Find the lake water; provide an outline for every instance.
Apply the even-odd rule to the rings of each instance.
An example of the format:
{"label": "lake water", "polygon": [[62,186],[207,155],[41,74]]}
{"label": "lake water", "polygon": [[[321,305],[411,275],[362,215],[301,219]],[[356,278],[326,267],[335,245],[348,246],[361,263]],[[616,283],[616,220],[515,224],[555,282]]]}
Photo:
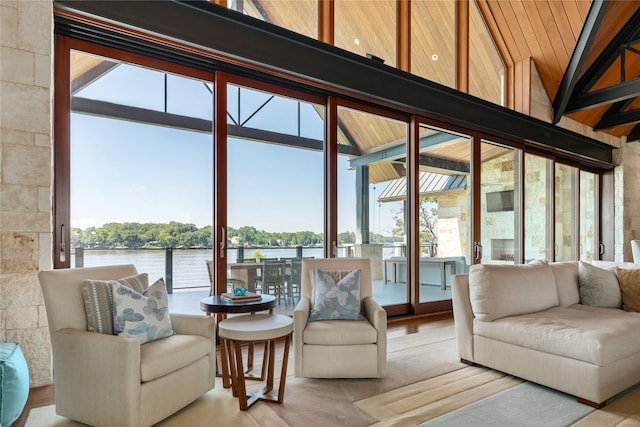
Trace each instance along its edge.
{"label": "lake water", "polygon": [[[112,250],[84,250],[84,267],[88,267],[119,264],[134,264],[139,272],[145,272],[149,274],[150,284],[161,277],[165,278],[165,250],[133,249],[116,249]],[[173,249],[173,289],[184,289],[210,286],[206,264],[206,260],[211,260],[213,255],[212,249]],[[296,257],[296,248],[268,249],[259,248],[259,250],[266,258]],[[315,248],[303,248],[303,257],[309,257],[322,258],[325,250],[321,247]],[[229,249],[227,253],[229,263],[236,263],[236,249]],[[394,248],[383,248],[383,258],[391,257]],[[250,258],[254,254],[254,249],[245,249],[245,257]],[[72,254],[71,266],[75,267],[75,258]]]}

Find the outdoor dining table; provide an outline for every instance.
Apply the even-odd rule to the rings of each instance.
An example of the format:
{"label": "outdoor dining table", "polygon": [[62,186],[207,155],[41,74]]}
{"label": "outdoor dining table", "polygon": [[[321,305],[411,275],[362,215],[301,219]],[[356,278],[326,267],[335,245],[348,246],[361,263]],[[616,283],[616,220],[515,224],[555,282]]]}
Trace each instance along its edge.
{"label": "outdoor dining table", "polygon": [[227,264],[230,271],[230,277],[242,280],[246,285],[249,292],[256,292],[256,280],[258,275],[257,272],[262,267],[262,263],[237,263],[233,264]]}

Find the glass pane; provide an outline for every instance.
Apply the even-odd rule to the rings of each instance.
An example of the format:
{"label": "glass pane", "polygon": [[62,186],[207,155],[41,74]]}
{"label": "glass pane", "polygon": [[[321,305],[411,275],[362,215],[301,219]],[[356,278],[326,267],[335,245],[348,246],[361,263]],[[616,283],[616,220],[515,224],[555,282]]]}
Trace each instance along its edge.
{"label": "glass pane", "polygon": [[396,0],[363,0],[359,1],[347,0],[335,0],[335,28],[334,41],[336,46],[357,54],[364,56],[368,53],[383,59],[387,65],[395,66],[396,62]]}
{"label": "glass pane", "polygon": [[342,143],[339,148],[338,167],[338,256],[366,257],[371,259],[374,298],[383,305],[407,302],[405,209],[406,205],[406,153],[407,127],[406,123],[342,107],[338,107],[338,120],[341,127]]}
{"label": "glass pane", "polygon": [[[278,139],[279,135],[263,135],[265,131],[301,137],[312,138],[319,141],[323,140],[324,129],[322,108],[311,104],[249,88],[240,87],[235,85],[228,85],[228,99],[227,124],[246,129],[260,130],[262,138],[268,137]],[[298,141],[298,145],[302,145],[302,141]],[[247,135],[251,138],[251,131]]]}
{"label": "glass pane", "polygon": [[578,178],[578,169],[567,165],[556,163],[555,168],[555,228],[556,261],[573,261],[578,259]]}
{"label": "glass pane", "polygon": [[481,225],[482,263],[491,264],[511,264],[520,259],[519,249],[518,232],[519,227],[517,222],[519,206],[519,194],[516,180],[520,175],[517,170],[519,166],[519,151],[506,147],[483,141],[481,145]]}
{"label": "glass pane", "polygon": [[317,0],[262,0],[258,1],[250,0],[229,0],[228,5],[229,8],[261,20],[268,22],[304,35],[313,38],[317,38]]}
{"label": "glass pane", "polygon": [[470,2],[469,12],[470,14],[469,31],[469,93],[473,95],[499,105],[504,105],[505,99],[504,95],[505,67],[491,35],[487,28],[475,1]]}
{"label": "glass pane", "polygon": [[553,208],[551,202],[553,195],[552,180],[551,175],[553,168],[553,163],[550,159],[526,153],[524,157],[525,162],[524,202],[525,262],[537,259],[551,261],[553,257]]}
{"label": "glass pane", "polygon": [[[151,281],[164,276],[167,268],[172,268],[173,274],[165,279],[167,286],[174,289],[200,287],[207,292],[210,285],[205,260],[211,259],[212,183],[212,133],[202,131],[202,118],[211,118],[212,104],[211,83],[122,63],[74,51],[71,62],[72,80],[71,150],[70,176],[72,244],[75,252],[71,263],[73,267],[134,263],[138,271],[148,273]],[[180,128],[173,127],[170,115],[148,115],[147,108],[155,108],[162,113],[166,111],[186,116]],[[92,114],[92,105],[105,100],[114,104],[114,108],[99,115]],[[128,115],[124,121],[117,107],[122,104],[141,109],[126,109]],[[168,100],[166,107],[156,105],[156,100]],[[84,98],[82,103],[77,103],[77,97]],[[165,93],[165,78],[169,82]],[[193,125],[190,131],[184,124]]]}
{"label": "glass pane", "polygon": [[[244,126],[229,126],[227,145],[227,236],[228,244],[227,259],[227,277],[242,280],[242,286],[252,291],[272,294],[279,298],[278,312],[291,314],[299,298],[300,282],[298,265],[293,263],[304,257],[323,257],[324,227],[324,186],[323,135],[324,107],[248,88],[229,85],[228,114],[231,122],[239,121]],[[285,261],[284,276],[271,276],[269,272],[276,269],[265,269],[263,262]],[[302,135],[314,136],[318,139],[311,139]],[[231,95],[240,93],[239,97]]]}
{"label": "glass pane", "polygon": [[212,100],[212,83],[170,74],[79,52],[74,52],[71,57],[72,65],[72,94],[75,100],[84,99],[112,103],[115,110],[119,105],[123,105],[191,117],[212,120],[213,105]]}
{"label": "glass pane", "polygon": [[431,0],[429,1],[412,1],[411,6],[411,72],[417,75],[453,88],[455,87],[455,4],[454,0]]}
{"label": "glass pane", "polygon": [[598,198],[599,191],[598,186],[598,175],[584,171],[580,171],[580,260],[591,261],[595,259],[599,259],[599,231]]}
{"label": "glass pane", "polygon": [[469,137],[455,134],[422,125],[420,129],[420,240],[421,249],[419,273],[420,293],[420,302],[424,302],[451,299],[451,274],[467,273],[471,258],[471,211],[470,207],[471,187],[470,164],[471,142]]}

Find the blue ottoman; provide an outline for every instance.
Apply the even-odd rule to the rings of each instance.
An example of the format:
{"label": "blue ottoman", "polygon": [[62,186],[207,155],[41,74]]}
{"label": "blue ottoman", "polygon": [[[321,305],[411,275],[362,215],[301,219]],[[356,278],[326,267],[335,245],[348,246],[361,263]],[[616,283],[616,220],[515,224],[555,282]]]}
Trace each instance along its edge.
{"label": "blue ottoman", "polygon": [[7,427],[11,425],[20,415],[23,410],[28,398],[29,390],[29,373],[27,363],[18,343],[0,343],[0,426]]}

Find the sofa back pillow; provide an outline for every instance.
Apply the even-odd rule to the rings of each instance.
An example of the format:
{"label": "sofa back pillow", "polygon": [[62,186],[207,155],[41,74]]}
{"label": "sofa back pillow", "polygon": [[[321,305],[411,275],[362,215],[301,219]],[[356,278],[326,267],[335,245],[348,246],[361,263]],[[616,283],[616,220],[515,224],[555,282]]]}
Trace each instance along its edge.
{"label": "sofa back pillow", "polygon": [[574,304],[580,303],[580,299],[578,273],[578,261],[568,261],[566,262],[553,262],[548,264],[554,276],[557,289],[559,304],[560,307],[568,307]]}
{"label": "sofa back pillow", "polygon": [[483,321],[489,321],[510,316],[542,311],[552,307],[558,306],[558,295],[554,276],[547,262],[543,261],[534,261],[528,264],[518,265],[491,265],[479,264],[471,266],[469,274],[469,289],[472,308],[476,318]]}
{"label": "sofa back pillow", "polygon": [[600,268],[580,260],[579,267],[579,288],[581,303],[585,305],[607,308],[622,308],[622,294],[615,271],[611,269]]}

